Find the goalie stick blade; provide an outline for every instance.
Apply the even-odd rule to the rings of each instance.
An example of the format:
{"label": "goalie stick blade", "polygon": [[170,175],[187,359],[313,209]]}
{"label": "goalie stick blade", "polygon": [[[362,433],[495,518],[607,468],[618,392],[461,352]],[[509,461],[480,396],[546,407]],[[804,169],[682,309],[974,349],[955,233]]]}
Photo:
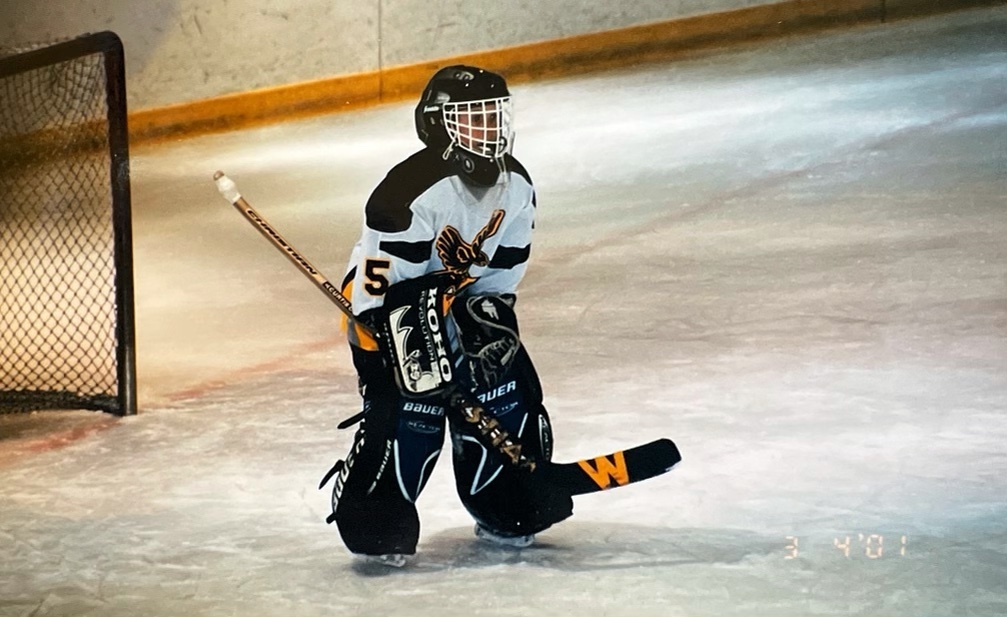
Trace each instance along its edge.
{"label": "goalie stick blade", "polygon": [[641,481],[666,473],[682,460],[677,446],[669,439],[663,438],[646,444],[591,459],[586,459],[570,463],[551,463],[545,468],[550,484],[562,489],[572,495],[578,495],[600,491]]}

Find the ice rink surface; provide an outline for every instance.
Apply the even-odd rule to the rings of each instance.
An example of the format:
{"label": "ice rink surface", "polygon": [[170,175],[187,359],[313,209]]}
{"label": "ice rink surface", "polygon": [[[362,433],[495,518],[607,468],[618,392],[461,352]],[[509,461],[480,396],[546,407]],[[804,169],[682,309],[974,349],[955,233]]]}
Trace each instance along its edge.
{"label": "ice rink surface", "polygon": [[672,473],[638,485],[575,499],[575,517],[540,535],[538,545],[522,550],[488,549],[474,540],[444,456],[419,504],[423,529],[417,556],[402,570],[371,569],[355,563],[325,520],[329,497],[317,482],[352,439],[335,424],[359,410],[354,378],[334,307],[219,196],[211,178],[225,170],[252,204],[330,278],[341,279],[368,194],[389,167],[417,149],[409,103],[132,150],[141,414],[120,421],[88,413],[64,440],[44,436],[0,459],[0,616],[19,616],[580,616],[741,617],[868,616],[954,617],[1007,615],[1007,8],[997,7],[697,54],[676,62],[516,86],[517,154],[537,182],[539,215],[532,261],[517,304],[524,340],[539,369],[556,432],[556,459],[568,461],[667,436],[680,445],[685,461]]}

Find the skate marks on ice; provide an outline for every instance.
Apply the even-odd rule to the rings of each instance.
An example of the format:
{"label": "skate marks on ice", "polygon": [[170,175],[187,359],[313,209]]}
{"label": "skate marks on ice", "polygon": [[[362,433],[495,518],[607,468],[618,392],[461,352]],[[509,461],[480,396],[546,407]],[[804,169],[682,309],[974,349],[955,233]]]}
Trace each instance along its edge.
{"label": "skate marks on ice", "polygon": [[125,513],[99,515],[100,504],[94,513],[52,508],[0,508],[5,525],[0,534],[0,615],[85,615],[122,616],[143,614],[366,615],[384,614],[443,615],[477,614],[476,608],[500,610],[482,614],[525,615],[531,606],[550,606],[548,614],[561,615],[736,615],[771,614],[785,616],[873,614],[914,616],[944,614],[1003,615],[1003,581],[1007,579],[1007,527],[998,520],[950,531],[946,536],[911,536],[906,552],[865,553],[855,545],[848,553],[833,545],[833,533],[801,532],[798,551],[785,536],[753,530],[628,525],[615,521],[568,521],[540,534],[540,544],[520,550],[491,547],[473,537],[469,525],[428,532],[406,568],[361,567],[316,520],[267,518],[227,510],[227,506],[175,509],[169,517],[152,503]]}
{"label": "skate marks on ice", "polygon": [[738,529],[662,528],[613,523],[568,521],[542,534],[539,542],[525,550],[494,547],[472,538],[470,528],[456,527],[434,534],[421,542],[418,552],[403,569],[355,562],[348,568],[361,585],[375,584],[387,592],[416,594],[422,589],[450,589],[455,600],[446,601],[445,608],[478,601],[491,605],[513,605],[514,598],[521,598],[521,606],[551,601],[555,614],[656,615],[678,610],[691,615],[732,615],[771,614],[785,616],[872,614],[916,616],[930,614],[1005,615],[1004,582],[1007,578],[1007,525],[992,520],[940,535],[914,535],[905,546],[891,533],[888,551],[878,548],[878,540],[838,531],[817,529],[789,536]]}
{"label": "skate marks on ice", "polygon": [[[767,562],[771,557],[774,538],[743,530],[681,529],[624,524],[617,521],[568,521],[540,534],[534,545],[521,549],[494,546],[475,538],[470,525],[452,527],[424,534],[416,553],[404,568],[390,568],[355,560],[343,571],[359,585],[379,587],[382,593],[407,594],[417,614],[464,614],[465,607],[480,608],[499,615],[526,614],[530,606],[542,607],[550,615],[666,615],[668,609],[683,608],[693,615],[691,594],[706,595],[701,577],[708,577],[710,568],[747,569],[746,564]],[[692,579],[691,583],[681,587],[680,581]]]}
{"label": "skate marks on ice", "polygon": [[422,541],[411,566],[419,570],[457,569],[491,567],[505,564],[577,572],[677,566],[692,564],[737,564],[747,559],[767,556],[775,547],[775,539],[740,530],[679,529],[652,527],[611,522],[580,522],[573,518],[539,534],[533,546],[522,549],[495,546],[474,537],[471,528],[453,528],[431,535]]}

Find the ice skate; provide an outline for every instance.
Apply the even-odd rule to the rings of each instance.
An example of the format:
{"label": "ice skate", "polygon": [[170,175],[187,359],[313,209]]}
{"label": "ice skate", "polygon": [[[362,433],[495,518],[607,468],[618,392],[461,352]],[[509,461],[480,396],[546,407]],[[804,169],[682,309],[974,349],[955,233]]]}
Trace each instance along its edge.
{"label": "ice skate", "polygon": [[481,540],[498,546],[514,548],[525,548],[532,545],[535,540],[535,534],[510,536],[497,533],[477,523],[474,528],[474,532],[477,538]]}
{"label": "ice skate", "polygon": [[406,555],[395,553],[390,554],[376,555],[357,555],[365,563],[397,568],[401,568],[405,566],[407,562]]}

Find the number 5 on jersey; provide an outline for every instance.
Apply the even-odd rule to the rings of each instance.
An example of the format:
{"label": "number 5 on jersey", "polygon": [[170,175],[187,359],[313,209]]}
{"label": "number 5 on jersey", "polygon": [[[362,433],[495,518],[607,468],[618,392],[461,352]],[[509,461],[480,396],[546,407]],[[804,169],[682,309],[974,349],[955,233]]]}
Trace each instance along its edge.
{"label": "number 5 on jersey", "polygon": [[386,259],[367,259],[365,262],[365,281],[364,288],[370,295],[377,296],[381,296],[386,293],[390,283],[385,273],[390,269],[391,265],[390,261]]}

